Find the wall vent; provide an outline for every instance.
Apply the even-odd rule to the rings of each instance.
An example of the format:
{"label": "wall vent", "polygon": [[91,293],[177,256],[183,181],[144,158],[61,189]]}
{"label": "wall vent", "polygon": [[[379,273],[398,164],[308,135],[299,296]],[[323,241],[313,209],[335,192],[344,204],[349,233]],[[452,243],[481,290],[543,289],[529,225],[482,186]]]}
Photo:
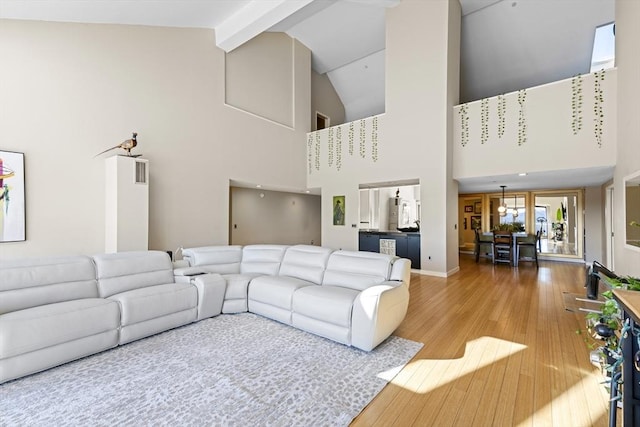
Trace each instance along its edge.
{"label": "wall vent", "polygon": [[140,161],[136,161],[135,164],[135,183],[138,184],[147,184],[147,167],[146,169],[147,164],[146,162]]}

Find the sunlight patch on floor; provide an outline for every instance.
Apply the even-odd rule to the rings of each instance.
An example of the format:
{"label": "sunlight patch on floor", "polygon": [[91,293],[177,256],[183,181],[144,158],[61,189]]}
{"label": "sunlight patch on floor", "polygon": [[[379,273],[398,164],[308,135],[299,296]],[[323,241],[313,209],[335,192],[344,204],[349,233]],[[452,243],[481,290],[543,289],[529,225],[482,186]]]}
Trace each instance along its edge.
{"label": "sunlight patch on floor", "polygon": [[[566,418],[566,422],[571,423],[566,425],[585,426],[592,425],[593,421],[607,416],[609,408],[598,405],[594,405],[589,408],[577,408],[573,402],[580,402],[584,400],[584,396],[585,390],[591,390],[596,379],[593,375],[588,375],[583,377],[580,381],[564,392],[556,397],[550,402],[538,410],[529,417],[518,424],[518,427],[524,426],[539,425],[555,411],[557,413],[552,417],[555,421],[561,416]],[[567,408],[574,408],[569,415]],[[558,412],[562,412],[559,417]],[[596,397],[599,401],[600,396]],[[603,391],[605,386],[602,386]]]}
{"label": "sunlight patch on floor", "polygon": [[416,393],[427,393],[445,384],[481,369],[526,349],[525,345],[492,337],[484,336],[466,343],[464,357],[457,359],[421,359],[407,364],[404,368],[397,367],[381,373],[377,376],[397,386],[404,388]]}

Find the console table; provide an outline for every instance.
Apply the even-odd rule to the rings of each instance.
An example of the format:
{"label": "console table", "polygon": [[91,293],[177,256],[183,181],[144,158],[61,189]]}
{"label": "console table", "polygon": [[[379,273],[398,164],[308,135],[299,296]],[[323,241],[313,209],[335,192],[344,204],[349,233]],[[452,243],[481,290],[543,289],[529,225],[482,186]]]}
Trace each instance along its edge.
{"label": "console table", "polygon": [[[640,426],[640,372],[635,369],[634,364],[634,356],[640,349],[636,337],[631,336],[624,340],[622,349],[624,361],[622,365],[623,393],[623,426]],[[624,313],[624,319],[630,319],[633,327],[640,327],[640,292],[636,291],[630,291],[619,289],[613,289],[613,296],[620,306]]]}

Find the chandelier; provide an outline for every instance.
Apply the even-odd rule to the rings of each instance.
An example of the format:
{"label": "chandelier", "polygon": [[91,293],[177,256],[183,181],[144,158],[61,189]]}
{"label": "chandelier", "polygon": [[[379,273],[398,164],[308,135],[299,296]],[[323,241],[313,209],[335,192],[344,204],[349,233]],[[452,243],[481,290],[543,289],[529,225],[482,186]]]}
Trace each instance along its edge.
{"label": "chandelier", "polygon": [[498,208],[499,215],[502,217],[506,216],[507,212],[507,206],[505,202],[505,185],[501,185],[502,191],[502,196],[500,205]]}

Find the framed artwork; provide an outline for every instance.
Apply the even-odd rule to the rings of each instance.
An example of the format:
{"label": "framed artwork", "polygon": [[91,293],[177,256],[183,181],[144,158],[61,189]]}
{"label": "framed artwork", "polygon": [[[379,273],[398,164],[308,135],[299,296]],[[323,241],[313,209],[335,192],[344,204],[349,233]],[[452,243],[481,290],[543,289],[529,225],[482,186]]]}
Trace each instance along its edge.
{"label": "framed artwork", "polygon": [[477,214],[481,214],[482,212],[482,202],[475,202],[474,205],[474,213]]}
{"label": "framed artwork", "polygon": [[24,154],[22,153],[7,151],[0,151],[0,242],[13,242],[26,240],[25,189]]}
{"label": "framed artwork", "polygon": [[471,228],[474,229],[481,229],[481,216],[471,216]]}
{"label": "framed artwork", "polygon": [[472,213],[473,211],[473,206],[471,205],[465,205],[464,210],[465,213]]}
{"label": "framed artwork", "polygon": [[333,225],[338,225],[345,226],[345,196],[333,196]]}

